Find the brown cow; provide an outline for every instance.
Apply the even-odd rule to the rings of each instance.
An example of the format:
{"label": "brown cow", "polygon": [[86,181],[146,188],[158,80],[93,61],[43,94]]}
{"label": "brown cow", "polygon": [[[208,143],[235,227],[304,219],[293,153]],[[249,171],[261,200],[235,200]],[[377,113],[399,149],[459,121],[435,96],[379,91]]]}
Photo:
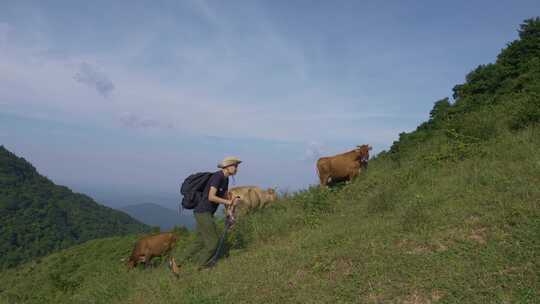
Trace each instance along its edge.
{"label": "brown cow", "polygon": [[134,268],[138,263],[143,262],[147,267],[147,265],[153,257],[162,256],[166,254],[173,248],[176,243],[177,239],[178,239],[176,235],[170,232],[154,235],[145,237],[137,241],[130,257],[128,261],[128,269]]}
{"label": "brown cow", "polygon": [[333,156],[319,158],[317,162],[317,170],[320,180],[321,186],[326,186],[329,182],[346,181],[350,181],[356,176],[357,176],[361,169],[366,169],[369,156],[369,151],[373,148],[368,145],[362,145],[351,151]]}

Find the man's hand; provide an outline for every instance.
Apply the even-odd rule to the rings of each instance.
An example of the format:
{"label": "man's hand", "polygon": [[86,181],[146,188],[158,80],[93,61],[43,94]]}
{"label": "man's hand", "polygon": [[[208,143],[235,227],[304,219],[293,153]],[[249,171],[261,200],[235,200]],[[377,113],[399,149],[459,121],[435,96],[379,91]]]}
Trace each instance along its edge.
{"label": "man's hand", "polygon": [[241,197],[237,196],[235,197],[231,200],[229,201],[229,205],[232,206],[235,204],[236,204],[237,200]]}
{"label": "man's hand", "polygon": [[[238,196],[234,196],[236,197],[232,197],[232,199],[226,200],[225,206],[225,210],[227,221],[231,227],[234,224],[236,220],[234,215],[237,201],[241,198]],[[229,198],[232,196],[229,192],[228,196]]]}
{"label": "man's hand", "polygon": [[230,226],[233,226],[236,221],[235,214],[234,216],[237,201],[241,198],[238,196],[237,196],[233,198],[233,199],[229,201],[231,203],[226,206],[226,208],[227,218],[229,222]]}

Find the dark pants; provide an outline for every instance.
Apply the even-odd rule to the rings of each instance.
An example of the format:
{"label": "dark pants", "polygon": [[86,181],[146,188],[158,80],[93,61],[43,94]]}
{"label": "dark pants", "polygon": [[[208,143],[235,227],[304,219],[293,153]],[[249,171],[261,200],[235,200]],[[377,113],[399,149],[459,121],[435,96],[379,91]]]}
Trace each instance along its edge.
{"label": "dark pants", "polygon": [[196,239],[188,247],[181,259],[182,261],[191,260],[201,266],[205,266],[214,255],[215,254],[219,239],[218,232],[212,214],[208,212],[198,213],[193,212],[196,222]]}

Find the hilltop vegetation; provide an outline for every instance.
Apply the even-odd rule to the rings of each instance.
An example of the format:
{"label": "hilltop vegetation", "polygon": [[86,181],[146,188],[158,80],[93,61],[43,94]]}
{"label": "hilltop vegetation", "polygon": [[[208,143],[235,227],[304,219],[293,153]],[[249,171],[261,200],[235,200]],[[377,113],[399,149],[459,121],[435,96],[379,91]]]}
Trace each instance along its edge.
{"label": "hilltop vegetation", "polygon": [[[164,267],[128,272],[120,259],[129,255],[135,236],[93,241],[5,272],[0,279],[0,297],[4,302],[113,303],[438,303],[537,303],[540,295],[540,152],[540,18],[526,20],[519,30],[520,38],[507,46],[493,64],[481,65],[467,76],[466,83],[454,87],[454,102],[444,99],[436,102],[428,120],[411,133],[402,133],[390,150],[370,161],[369,169],[351,184],[331,189],[312,188],[283,197],[271,207],[251,214],[239,221],[229,238],[230,254],[212,270],[199,272],[185,264],[178,280]],[[182,250],[194,235],[183,230],[178,250]],[[24,292],[35,285],[32,293]]]}
{"label": "hilltop vegetation", "polygon": [[41,176],[31,164],[0,146],[0,269],[14,266],[21,263],[88,240],[110,236],[148,231],[149,227],[133,219],[126,214],[98,204],[89,197],[81,194],[74,193],[66,187],[56,185],[45,177]]}
{"label": "hilltop vegetation", "polygon": [[437,101],[430,113],[430,120],[422,124],[413,132],[400,134],[399,140],[393,144],[389,152],[394,160],[399,160],[418,153],[418,145],[429,144],[430,156],[433,161],[452,160],[464,159],[475,147],[488,140],[492,140],[506,131],[517,131],[540,122],[540,18],[526,20],[519,30],[519,39],[510,43],[497,57],[496,63],[479,66],[467,75],[465,83],[454,87],[453,92],[454,104],[447,98]]}

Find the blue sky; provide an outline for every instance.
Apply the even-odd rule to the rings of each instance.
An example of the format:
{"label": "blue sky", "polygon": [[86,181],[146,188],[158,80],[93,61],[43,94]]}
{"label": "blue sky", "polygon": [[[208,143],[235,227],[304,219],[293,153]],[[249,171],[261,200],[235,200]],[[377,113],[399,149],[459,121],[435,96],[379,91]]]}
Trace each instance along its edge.
{"label": "blue sky", "polygon": [[465,75],[478,65],[493,62],[502,47],[517,37],[518,24],[540,12],[538,1],[346,1],[214,1],[189,0],[152,2],[144,1],[91,1],[1,1],[0,6],[0,144],[32,162],[40,172],[56,182],[87,193],[112,206],[151,202],[172,206],[175,200],[179,182],[192,171],[215,170],[216,163],[226,155],[236,155],[245,160],[236,179],[237,184],[254,184],[296,190],[317,182],[313,163],[319,156],[335,154],[365,143],[371,144],[376,152],[389,148],[400,132],[410,131],[427,118],[435,101],[452,95],[451,87],[464,81]]}

